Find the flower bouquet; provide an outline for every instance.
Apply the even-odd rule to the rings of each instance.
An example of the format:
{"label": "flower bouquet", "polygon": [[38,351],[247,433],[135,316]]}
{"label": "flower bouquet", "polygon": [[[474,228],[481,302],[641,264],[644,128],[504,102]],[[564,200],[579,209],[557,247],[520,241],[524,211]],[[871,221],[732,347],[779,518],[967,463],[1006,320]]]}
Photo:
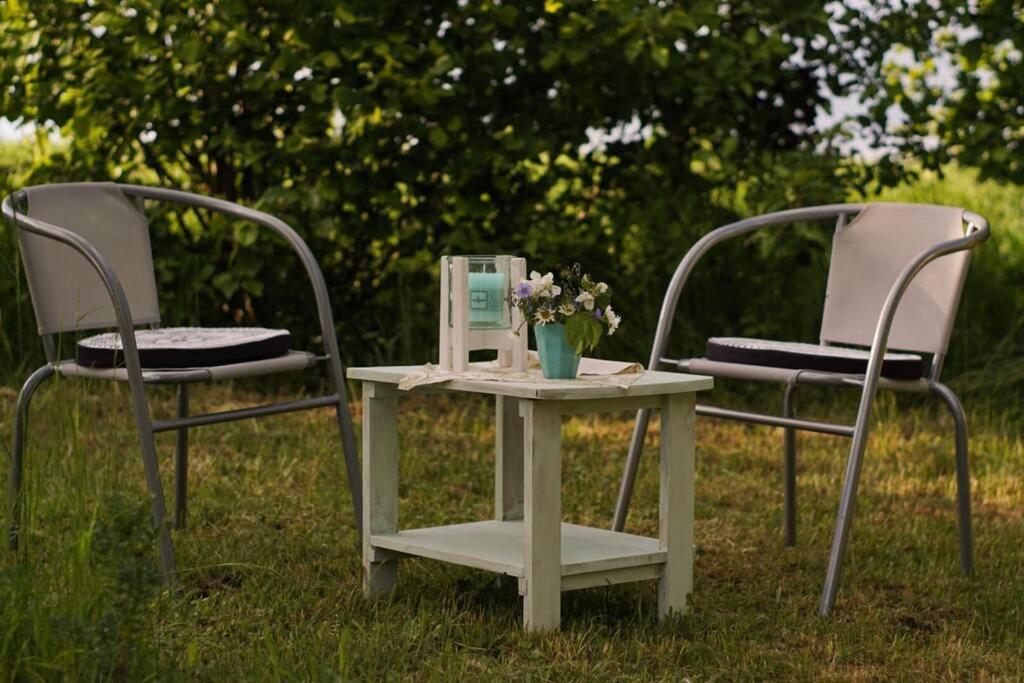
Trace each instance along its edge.
{"label": "flower bouquet", "polygon": [[[511,303],[523,314],[523,324],[534,326],[538,352],[544,378],[575,379],[581,355],[596,348],[604,334],[613,335],[622,319],[613,310],[610,303],[612,292],[605,282],[596,282],[587,274],[583,274],[578,263],[560,272],[561,284],[556,284],[552,272],[543,275],[533,270],[528,280],[521,280],[511,291]],[[518,335],[521,329],[515,329],[512,334]]]}

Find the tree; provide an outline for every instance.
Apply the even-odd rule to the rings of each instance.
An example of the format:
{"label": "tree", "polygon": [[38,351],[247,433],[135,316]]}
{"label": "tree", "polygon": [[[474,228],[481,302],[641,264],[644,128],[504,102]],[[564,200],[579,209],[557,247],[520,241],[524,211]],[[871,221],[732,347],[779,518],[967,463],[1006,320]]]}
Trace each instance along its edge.
{"label": "tree", "polygon": [[[831,61],[829,48],[838,41],[824,4],[807,0],[750,2],[606,0],[439,2],[288,0],[116,0],[8,2],[0,19],[0,109],[9,117],[56,124],[68,139],[67,146],[25,180],[138,177],[221,196],[275,212],[297,227],[312,245],[328,275],[345,337],[362,358],[423,355],[422,337],[433,338],[436,258],[442,252],[513,251],[552,268],[570,255],[613,284],[639,330],[651,329],[668,274],[695,236],[741,212],[840,199],[855,176],[841,174],[841,159],[814,124],[817,109],[827,106],[825,87],[864,65]],[[297,265],[283,262],[248,229],[200,216],[168,216],[171,232],[157,238],[157,253],[167,260],[161,278],[188,273],[202,284],[173,296],[169,318],[234,316],[267,320],[264,311],[289,310],[300,319],[311,312],[296,301]],[[608,139],[603,150],[579,152],[596,130],[610,131],[632,122],[643,134]],[[824,249],[814,244],[778,254],[781,261],[821,265]],[[744,270],[755,278],[762,268],[724,264],[717,275],[729,279]],[[734,323],[732,297],[723,296],[719,322]]]}
{"label": "tree", "polygon": [[991,0],[984,2],[958,2],[943,0],[935,2],[881,4],[845,23],[847,43],[862,47],[865,64],[873,64],[856,88],[857,96],[868,105],[864,114],[851,122],[878,147],[894,152],[880,164],[885,171],[898,171],[908,161],[939,171],[951,161],[979,168],[983,176],[1018,183],[1024,181],[1024,164],[1021,159],[1024,130],[1024,69],[1021,50],[1024,46],[1024,4],[1014,0]]}

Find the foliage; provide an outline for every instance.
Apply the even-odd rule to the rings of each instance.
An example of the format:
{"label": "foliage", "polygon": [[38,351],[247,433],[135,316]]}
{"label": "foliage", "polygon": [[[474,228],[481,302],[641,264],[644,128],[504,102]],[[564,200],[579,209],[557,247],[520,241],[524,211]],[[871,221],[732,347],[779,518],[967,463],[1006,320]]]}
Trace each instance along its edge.
{"label": "foliage", "polygon": [[[8,228],[6,221],[0,221],[0,377],[5,379],[9,373],[22,376],[37,354],[38,341],[35,323],[20,259],[18,255],[16,237]],[[27,175],[34,164],[45,158],[48,148],[45,139],[33,142],[11,143],[0,142],[0,197],[5,197],[16,188],[16,183]]]}
{"label": "foliage", "polygon": [[[437,259],[443,253],[519,253],[538,269],[571,256],[609,274],[635,329],[653,329],[660,295],[677,260],[698,235],[735,217],[741,202],[752,211],[831,201],[845,194],[840,158],[814,128],[815,110],[826,105],[820,83],[833,34],[828,12],[816,1],[649,3],[636,0],[543,2],[437,2],[285,0],[97,0],[88,4],[36,0],[5,4],[0,18],[0,109],[6,116],[58,126],[67,144],[17,178],[18,183],[106,178],[157,183],[222,196],[275,213],[300,230],[319,258],[332,291],[347,361],[423,360],[425,339],[435,338]],[[166,323],[238,319],[293,328],[298,335],[316,327],[299,264],[252,229],[214,216],[162,211],[153,220]],[[739,315],[728,306],[686,312],[700,329],[724,324]],[[640,338],[616,338],[606,353],[641,358],[647,352]],[[751,304],[769,306],[773,291],[755,286]],[[818,249],[789,253],[800,261],[815,261]],[[738,273],[731,264],[713,273],[723,280]],[[603,144],[587,146],[595,131],[606,131]]]}
{"label": "foliage", "polygon": [[[541,272],[572,257],[609,276],[618,310],[628,312],[631,335],[616,335],[600,346],[601,355],[646,361],[663,293],[680,258],[699,236],[718,225],[769,210],[852,199],[871,175],[891,183],[922,168],[895,154],[867,168],[848,165],[812,122],[827,90],[915,101],[913,87],[900,95],[889,54],[897,40],[916,50],[928,44],[939,3],[832,5],[833,16],[812,2],[646,4],[635,0],[501,3],[286,2],[102,0],[86,4],[43,1],[0,4],[0,112],[60,127],[64,142],[53,146],[44,137],[0,154],[0,190],[38,182],[104,178],[170,185],[223,196],[276,213],[298,229],[317,255],[331,290],[346,363],[421,362],[434,354],[438,257],[445,253],[517,253]],[[164,324],[250,322],[291,328],[303,346],[317,326],[300,264],[253,228],[218,217],[153,207],[154,241]],[[831,226],[800,225],[725,243],[701,261],[680,304],[669,353],[697,353],[710,334],[737,334],[811,341],[817,338]],[[972,373],[980,387],[993,347],[1007,360],[1021,345],[1015,271],[998,263],[1018,261],[1022,219],[1012,188],[998,187],[952,167],[952,178],[902,186],[883,195],[966,205],[993,219],[994,237],[977,255],[947,366],[952,374]],[[0,277],[0,367],[19,376],[40,354],[12,234],[0,234],[1,266],[14,277]],[[881,103],[860,121],[875,126],[886,118]],[[946,158],[917,150],[925,169]],[[1009,79],[1015,66],[1009,56],[997,71]],[[587,145],[596,130],[609,133],[602,144]]]}
{"label": "foliage", "polygon": [[1024,138],[1024,59],[1024,8],[1018,0],[987,0],[983,2],[937,0],[930,2],[900,3],[874,3],[870,11],[852,14],[843,21],[846,41],[859,44],[865,64],[874,64],[851,91],[869,105],[863,114],[848,123],[862,135],[867,134],[873,148],[893,151],[882,158],[878,168],[884,174],[904,173],[908,157],[922,167],[940,171],[952,161],[980,169],[983,176],[1020,183],[1024,182],[1024,162],[1020,161]]}

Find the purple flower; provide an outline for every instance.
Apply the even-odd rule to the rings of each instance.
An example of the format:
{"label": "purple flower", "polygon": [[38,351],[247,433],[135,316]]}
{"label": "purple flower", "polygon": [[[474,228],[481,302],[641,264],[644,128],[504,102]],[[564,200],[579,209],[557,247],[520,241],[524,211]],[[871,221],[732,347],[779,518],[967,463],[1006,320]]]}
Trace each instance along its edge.
{"label": "purple flower", "polygon": [[593,313],[594,318],[599,319],[603,318],[603,313],[601,309],[596,307]]}
{"label": "purple flower", "polygon": [[532,287],[529,282],[525,281],[521,281],[514,289],[514,295],[521,299],[529,297],[532,293]]}

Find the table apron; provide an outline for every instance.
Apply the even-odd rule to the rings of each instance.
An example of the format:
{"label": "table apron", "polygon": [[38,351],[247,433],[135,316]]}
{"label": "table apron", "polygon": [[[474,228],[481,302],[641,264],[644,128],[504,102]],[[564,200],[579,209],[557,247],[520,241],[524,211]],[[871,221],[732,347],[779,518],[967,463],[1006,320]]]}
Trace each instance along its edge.
{"label": "table apron", "polygon": [[[625,567],[578,574],[563,575],[560,582],[561,593],[576,590],[663,578],[665,564],[663,563]],[[518,578],[518,589],[521,596],[527,595],[528,589],[528,581],[524,578]]]}
{"label": "table apron", "polygon": [[562,415],[569,415],[621,411],[633,411],[643,409],[659,409],[663,404],[666,397],[659,395],[651,396],[631,396],[611,397],[592,399],[568,400],[518,399],[522,402],[531,401],[537,404],[551,407]]}

